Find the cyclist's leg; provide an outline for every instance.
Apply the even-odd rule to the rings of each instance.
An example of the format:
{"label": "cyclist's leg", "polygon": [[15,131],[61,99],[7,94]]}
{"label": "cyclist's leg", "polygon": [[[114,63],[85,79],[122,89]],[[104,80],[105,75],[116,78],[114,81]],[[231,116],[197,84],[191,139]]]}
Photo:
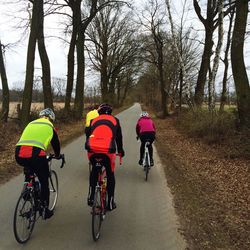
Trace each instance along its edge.
{"label": "cyclist's leg", "polygon": [[96,184],[98,180],[98,173],[99,169],[100,168],[96,167],[95,154],[91,154],[90,156],[89,154],[89,159],[92,165],[92,171],[90,172],[89,181],[89,186],[88,199],[87,201],[89,206],[92,206],[93,204],[94,197]]}
{"label": "cyclist's leg", "polygon": [[33,160],[33,168],[40,182],[41,186],[41,200],[44,204],[49,205],[49,186],[48,182],[49,174],[49,166],[46,157],[34,157]]}
{"label": "cyclist's leg", "polygon": [[34,174],[34,172],[31,167],[32,163],[32,162],[31,158],[25,158],[19,157],[17,154],[15,155],[16,161],[19,165],[23,167],[23,172],[25,176],[25,182],[29,182],[30,180],[30,175]]}
{"label": "cyclist's leg", "polygon": [[106,169],[107,179],[107,183],[108,201],[108,205],[107,209],[110,210],[112,210],[116,208],[116,203],[114,202],[115,186],[115,177],[114,173],[115,167],[115,162],[116,154],[108,154],[106,158],[105,157],[104,165]]}
{"label": "cyclist's leg", "polygon": [[49,194],[50,196],[48,177],[49,179],[49,167],[48,162],[45,156],[41,157],[34,157],[33,160],[34,164],[33,165],[34,172],[35,172],[38,178],[41,185],[41,202],[45,212],[44,217],[44,219],[48,219],[49,218],[53,215],[53,211],[52,211],[48,209],[49,205]]}
{"label": "cyclist's leg", "polygon": [[151,132],[147,134],[148,141],[150,142],[149,146],[148,147],[150,159],[150,165],[152,166],[154,165],[153,154],[153,149],[152,144],[155,138],[155,133],[153,132]]}
{"label": "cyclist's leg", "polygon": [[140,156],[139,165],[142,165],[143,161],[144,152],[146,140],[146,138],[144,134],[140,135],[141,144],[140,149]]}

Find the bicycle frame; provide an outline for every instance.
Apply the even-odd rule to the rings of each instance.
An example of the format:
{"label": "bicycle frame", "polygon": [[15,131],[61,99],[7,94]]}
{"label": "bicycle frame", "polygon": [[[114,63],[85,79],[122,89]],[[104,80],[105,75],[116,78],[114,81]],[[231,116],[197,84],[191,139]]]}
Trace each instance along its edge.
{"label": "bicycle frame", "polygon": [[96,167],[100,167],[100,169],[98,173],[98,179],[96,187],[96,192],[100,191],[101,203],[101,212],[104,216],[105,215],[106,209],[106,198],[107,188],[106,190],[107,185],[107,181],[106,170],[104,166],[100,164],[99,166],[97,162]]}
{"label": "bicycle frame", "polygon": [[[104,167],[102,160],[103,162],[102,156],[100,156],[100,160],[95,162],[94,168],[99,168],[98,171],[98,177],[97,184],[95,190],[95,192],[94,203],[91,210],[92,218],[92,232],[93,240],[96,241],[99,239],[100,235],[101,226],[102,222],[105,218],[106,213],[107,191],[107,187],[106,170],[105,165]],[[122,163],[121,158],[120,156],[120,164]]]}

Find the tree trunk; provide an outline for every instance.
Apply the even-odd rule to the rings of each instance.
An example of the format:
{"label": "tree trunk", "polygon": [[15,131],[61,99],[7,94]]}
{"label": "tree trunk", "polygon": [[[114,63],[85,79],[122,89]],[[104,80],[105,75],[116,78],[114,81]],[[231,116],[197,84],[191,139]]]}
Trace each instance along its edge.
{"label": "tree trunk", "polygon": [[110,103],[113,107],[116,103],[115,92],[116,78],[117,76],[114,72],[114,75],[113,73],[110,81],[108,93],[109,99],[109,105]]}
{"label": "tree trunk", "polygon": [[105,102],[109,102],[108,93],[108,87],[109,79],[107,71],[107,55],[105,55],[105,50],[103,50],[103,59],[101,63],[101,87],[102,101]]}
{"label": "tree trunk", "polygon": [[118,103],[119,106],[123,106],[125,100],[127,96],[129,87],[129,83],[127,82],[125,85],[125,86],[122,98],[121,99],[120,103]]}
{"label": "tree trunk", "polygon": [[35,56],[36,42],[38,27],[39,6],[38,1],[34,1],[32,13],[31,27],[30,32],[27,55],[26,66],[26,71],[25,82],[22,101],[21,120],[21,122],[22,126],[26,126],[29,121],[30,117],[30,111],[32,99],[33,78],[34,76],[34,66]]}
{"label": "tree trunk", "polygon": [[180,82],[179,97],[179,110],[181,113],[182,107],[182,101],[183,87],[183,76],[182,69],[180,69],[180,73],[179,78]]}
{"label": "tree trunk", "polygon": [[38,48],[41,61],[42,69],[42,80],[43,86],[44,104],[44,108],[49,108],[53,109],[53,102],[51,84],[51,79],[50,64],[45,45],[44,38],[44,11],[43,0],[37,0],[37,1],[39,5],[39,15],[38,19],[39,25],[37,40],[38,40]]}
{"label": "tree trunk", "polygon": [[228,33],[227,37],[227,41],[225,53],[224,59],[223,61],[225,66],[223,78],[221,99],[220,106],[220,112],[223,112],[224,110],[224,105],[226,104],[227,98],[227,83],[229,63],[228,58],[229,51],[231,44],[231,37],[232,27],[234,16],[235,11],[233,11],[230,17]]}
{"label": "tree trunk", "polygon": [[177,55],[180,65],[182,72],[183,83],[184,81],[186,85],[185,88],[182,84],[182,91],[185,92],[185,96],[189,105],[189,106],[193,107],[190,96],[190,94],[188,91],[188,89],[190,85],[190,83],[188,83],[186,75],[186,67],[183,61],[182,54],[179,49],[177,43],[178,45],[177,40],[174,30],[174,25],[171,13],[170,5],[170,1],[169,0],[165,0],[167,7],[168,15],[170,23],[172,36],[173,37],[172,41],[172,45],[175,50],[177,54]]}
{"label": "tree trunk", "polygon": [[197,83],[195,90],[195,94],[194,98],[195,104],[199,107],[202,105],[204,96],[204,89],[207,77],[207,73],[209,69],[210,63],[210,59],[212,54],[213,40],[212,41],[213,36],[213,32],[209,29],[207,31],[206,29],[205,43],[204,52],[203,50],[202,60],[199,72],[198,74]]}
{"label": "tree trunk", "polygon": [[5,67],[4,63],[2,45],[0,40],[0,72],[2,83],[2,107],[0,119],[2,120],[0,121],[7,122],[8,118],[9,110],[9,90],[7,78]]}
{"label": "tree trunk", "polygon": [[81,119],[84,107],[83,108],[84,88],[84,81],[85,67],[84,46],[85,42],[84,31],[82,27],[81,18],[81,1],[77,2],[76,10],[77,14],[76,13],[77,23],[77,44],[76,42],[77,50],[77,74],[76,85],[75,96],[74,107],[75,115],[77,119]]}
{"label": "tree trunk", "polygon": [[67,64],[68,62],[67,71],[67,85],[66,90],[65,103],[64,110],[66,114],[70,112],[70,106],[72,93],[73,89],[74,79],[74,71],[75,55],[74,57],[75,50],[77,33],[77,29],[76,24],[77,26],[76,17],[76,13],[75,6],[72,6],[73,18],[73,25],[71,38],[68,55],[68,59]]}
{"label": "tree trunk", "polygon": [[213,68],[209,78],[209,84],[211,92],[210,91],[211,102],[209,102],[209,110],[212,111],[215,109],[215,80],[219,65],[220,58],[220,54],[223,42],[223,33],[224,35],[223,26],[223,20],[224,16],[223,11],[223,0],[219,0],[218,3],[218,16],[219,14],[218,21],[218,42],[216,48],[214,60]]}
{"label": "tree trunk", "polygon": [[248,78],[244,61],[244,45],[246,29],[248,10],[248,0],[236,0],[236,15],[234,29],[232,39],[231,55],[232,63],[232,68],[235,85],[237,96],[238,109],[239,117],[241,125],[250,128],[250,90]]}

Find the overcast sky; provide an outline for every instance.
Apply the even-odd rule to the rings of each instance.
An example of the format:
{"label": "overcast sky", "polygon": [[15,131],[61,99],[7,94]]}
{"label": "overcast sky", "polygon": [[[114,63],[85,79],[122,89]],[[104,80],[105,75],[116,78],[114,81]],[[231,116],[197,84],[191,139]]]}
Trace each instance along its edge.
{"label": "overcast sky", "polygon": [[[27,37],[26,39],[6,51],[6,68],[8,81],[10,88],[15,87],[17,82],[23,82],[25,79],[26,55],[27,51]],[[15,42],[21,37],[21,33],[23,30],[15,28],[16,21],[9,15],[13,13],[18,16],[21,13],[20,8],[15,5],[4,5],[8,0],[0,0],[0,38],[2,43],[7,44]],[[51,37],[46,37],[45,41],[50,62],[51,68],[51,73],[52,77],[57,77],[66,78],[66,74],[68,45],[61,40]],[[63,28],[59,25],[53,27],[50,23],[55,23],[53,17],[46,17],[45,22],[46,25],[45,30],[45,34],[50,36],[58,34]],[[170,0],[171,4],[173,19],[177,24],[180,19],[181,7],[184,0]],[[188,0],[188,4],[191,8],[191,10],[188,14],[189,18],[188,21],[193,24],[198,29],[202,28],[201,24],[198,20],[192,9],[192,0]],[[93,77],[93,72],[86,71],[87,84],[93,82],[97,81],[96,77]],[[39,58],[37,55],[35,66],[36,66],[35,75],[41,75]],[[137,6],[137,10],[145,4],[148,0],[133,0]],[[201,38],[204,32],[200,31]],[[250,50],[249,48],[245,48],[246,52]],[[26,6],[22,6],[24,9]]]}

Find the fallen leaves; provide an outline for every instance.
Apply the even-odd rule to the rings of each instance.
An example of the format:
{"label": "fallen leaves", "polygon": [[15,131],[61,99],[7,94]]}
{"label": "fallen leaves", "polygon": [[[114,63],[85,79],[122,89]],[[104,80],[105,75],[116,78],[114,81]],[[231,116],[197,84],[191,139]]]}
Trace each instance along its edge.
{"label": "fallen leaves", "polygon": [[164,120],[156,119],[157,135],[157,140],[156,145],[162,159],[166,166],[165,170],[168,181],[175,196],[175,201],[178,213],[182,221],[182,225],[184,228],[184,233],[192,249],[250,249],[250,194],[249,185],[250,181],[249,160],[237,158],[231,159],[225,158],[225,152],[230,151],[230,145],[219,146],[214,144],[209,145],[201,140],[189,137],[175,128],[175,123],[174,118],[169,118]]}

